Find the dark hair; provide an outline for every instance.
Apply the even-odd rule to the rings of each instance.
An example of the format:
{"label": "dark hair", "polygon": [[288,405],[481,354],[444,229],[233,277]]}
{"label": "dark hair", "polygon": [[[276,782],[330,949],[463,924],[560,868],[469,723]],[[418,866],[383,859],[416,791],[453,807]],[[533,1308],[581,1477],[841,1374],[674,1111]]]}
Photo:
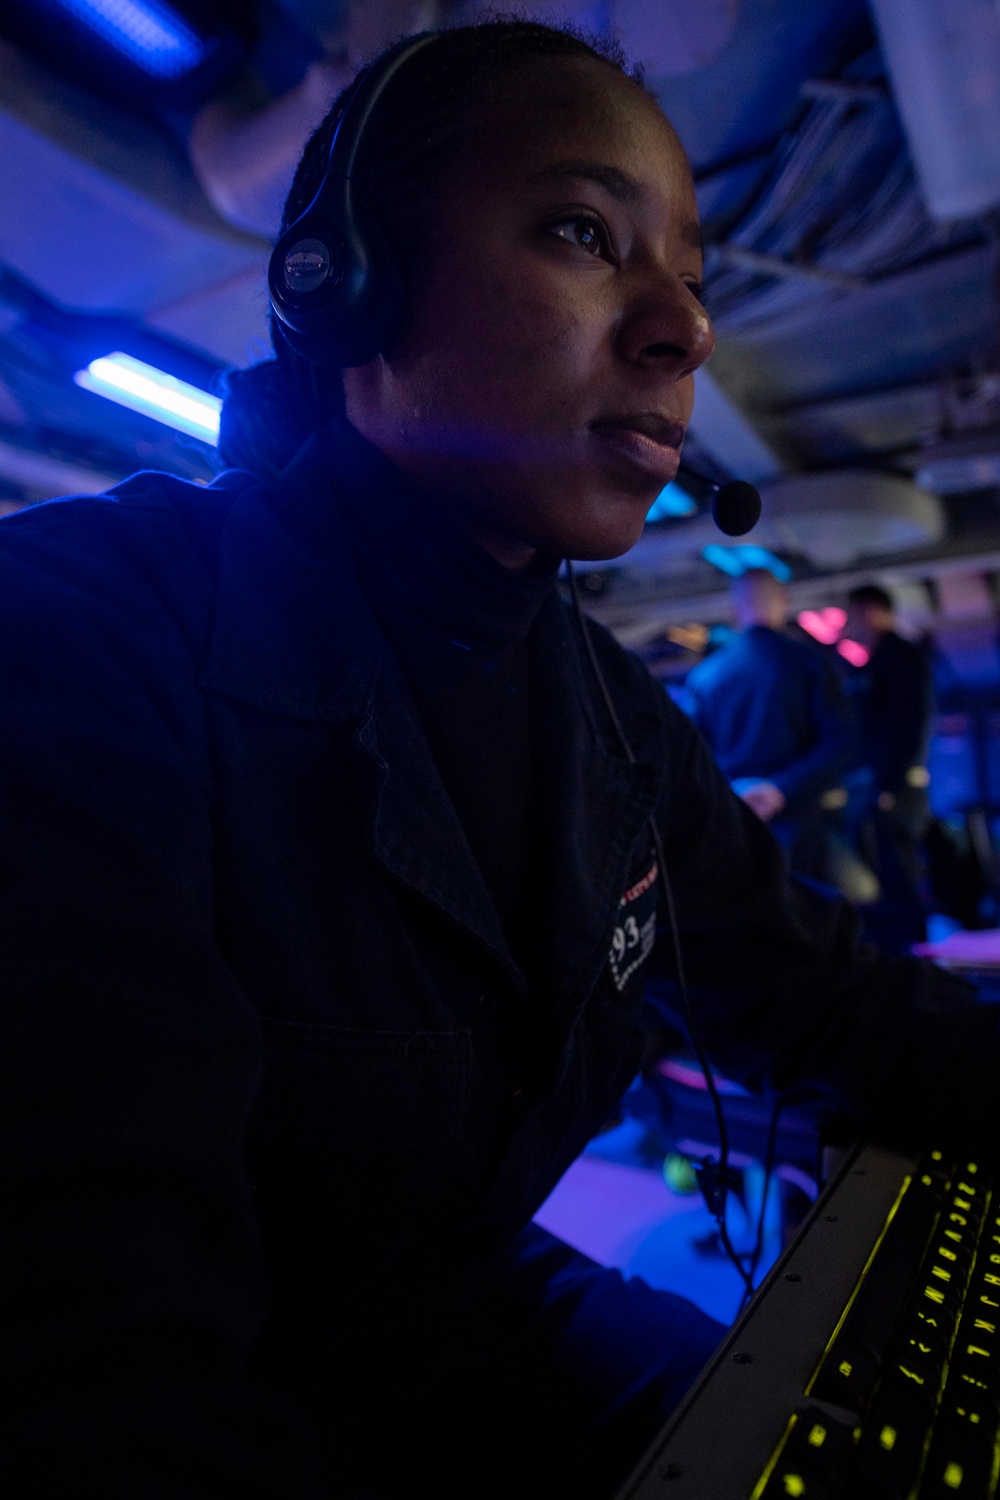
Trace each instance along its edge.
{"label": "dark hair", "polygon": [[877,607],[892,612],[894,607],[891,595],[883,587],[873,584],[865,584],[852,589],[848,595],[848,603],[861,607]]}
{"label": "dark hair", "polygon": [[[443,32],[437,42],[412,58],[379,104],[364,138],[354,178],[358,210],[383,235],[402,266],[405,283],[414,259],[413,252],[437,181],[468,140],[485,92],[504,72],[536,58],[598,57],[623,73],[628,71],[620,47],[525,20],[499,18]],[[276,357],[245,370],[230,370],[224,378],[219,450],[224,465],[247,468],[266,480],[276,476],[306,439],[344,407],[341,372],[313,365],[291,350],[272,316],[271,335]],[[342,92],[307,143],[284,208],[282,232],[304,211],[315,195],[327,166],[331,142],[354,83]]]}

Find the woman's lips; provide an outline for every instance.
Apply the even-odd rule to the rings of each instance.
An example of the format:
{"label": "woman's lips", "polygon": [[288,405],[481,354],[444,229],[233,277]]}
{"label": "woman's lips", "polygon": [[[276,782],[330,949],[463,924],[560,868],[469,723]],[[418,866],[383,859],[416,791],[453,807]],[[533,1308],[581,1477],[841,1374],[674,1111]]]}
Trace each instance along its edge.
{"label": "woman's lips", "polygon": [[632,466],[655,478],[664,486],[676,477],[680,461],[679,451],[684,431],[683,424],[660,419],[655,422],[642,421],[642,426],[632,425],[627,421],[591,424],[591,434],[609,447]]}

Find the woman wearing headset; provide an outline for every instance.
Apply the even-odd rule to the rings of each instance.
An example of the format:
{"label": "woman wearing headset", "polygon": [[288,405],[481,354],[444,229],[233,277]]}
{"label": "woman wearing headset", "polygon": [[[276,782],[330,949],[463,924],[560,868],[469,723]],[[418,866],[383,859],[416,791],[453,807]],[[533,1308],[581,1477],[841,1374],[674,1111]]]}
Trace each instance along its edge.
{"label": "woman wearing headset", "polygon": [[[619,556],[636,540],[651,500],[675,472],[697,367],[711,352],[693,188],[682,150],[654,101],[616,62],[567,35],[518,21],[447,32],[409,58],[380,94],[359,140],[351,190],[381,278],[357,326],[379,332],[369,350],[276,324],[276,360],[232,379],[221,449],[233,469],[207,490],[144,473],[103,498],[37,507],[2,524],[0,596],[9,642],[2,675],[2,944],[3,1419],[0,1484],[5,1496],[208,1497],[609,1496],[716,1343],[720,1329],[689,1304],[598,1268],[529,1224],[553,1184],[613,1109],[643,1057],[642,997],[664,885],[649,818],[662,837],[700,1029],[720,1067],[762,1088],[809,1082],[855,1112],[866,1131],[959,1141],[993,1121],[998,1027],[962,986],[915,963],[858,950],[849,912],[785,881],[778,846],[722,782],[698,736],[632,659],[596,629],[592,646],[630,752],[627,756],[554,579],[560,559]],[[342,102],[307,147],[285,214],[291,226],[320,191]],[[285,245],[300,291],[327,251]]]}

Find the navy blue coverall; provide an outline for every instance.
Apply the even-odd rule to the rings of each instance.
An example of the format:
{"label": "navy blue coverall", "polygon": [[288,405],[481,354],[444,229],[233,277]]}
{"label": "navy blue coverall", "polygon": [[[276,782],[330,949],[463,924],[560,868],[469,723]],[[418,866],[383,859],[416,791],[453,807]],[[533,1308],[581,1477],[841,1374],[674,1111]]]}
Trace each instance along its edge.
{"label": "navy blue coverall", "polygon": [[[997,1132],[998,1021],[962,984],[915,961],[858,949],[851,912],[787,880],[776,841],[728,788],[697,731],[634,660],[598,629],[595,646],[637,759],[625,761],[603,716],[571,616],[553,592],[532,627],[553,873],[539,992],[527,993],[394,661],[370,614],[343,537],[336,463],[315,438],[271,490],[238,473],[203,489],[160,474],[139,474],[106,496],[42,504],[0,523],[0,798],[0,1203],[0,1491],[5,1497],[98,1494],[105,1500],[340,1500],[343,1496],[608,1494],[709,1350],[718,1329],[690,1306],[598,1269],[529,1227],[532,1215],[623,1094],[645,1051],[643,986],[658,893],[646,820],[655,810],[676,895],[696,1013],[716,1065],[755,1088],[807,1083],[853,1110],[866,1131],[888,1139],[957,1141]],[[512,1006],[545,1006],[551,1050],[531,1087],[512,1072],[502,1038]]]}
{"label": "navy blue coverall", "polygon": [[834,670],[816,647],[759,624],[734,636],[690,672],[684,686],[694,719],[729,781],[762,780],[777,786],[786,799],[786,806],[770,827],[786,849],[794,870],[821,880],[827,879],[826,834],[818,798],[835,785],[848,759],[851,735],[847,707]]}

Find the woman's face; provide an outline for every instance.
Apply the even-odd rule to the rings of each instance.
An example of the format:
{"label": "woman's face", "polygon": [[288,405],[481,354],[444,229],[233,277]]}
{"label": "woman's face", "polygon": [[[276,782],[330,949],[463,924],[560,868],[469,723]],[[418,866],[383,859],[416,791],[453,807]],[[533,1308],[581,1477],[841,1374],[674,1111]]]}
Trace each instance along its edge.
{"label": "woman's face", "polygon": [[507,76],[485,103],[481,128],[437,192],[401,336],[389,353],[344,374],[348,419],[406,473],[455,500],[475,537],[508,566],[526,566],[538,552],[591,560],[618,556],[635,543],[653,499],[675,474],[693,399],[693,372],[712,352],[714,333],[698,298],[702,260],[693,185],[682,149],[658,107],[638,86],[601,61],[585,59],[532,61]]}

